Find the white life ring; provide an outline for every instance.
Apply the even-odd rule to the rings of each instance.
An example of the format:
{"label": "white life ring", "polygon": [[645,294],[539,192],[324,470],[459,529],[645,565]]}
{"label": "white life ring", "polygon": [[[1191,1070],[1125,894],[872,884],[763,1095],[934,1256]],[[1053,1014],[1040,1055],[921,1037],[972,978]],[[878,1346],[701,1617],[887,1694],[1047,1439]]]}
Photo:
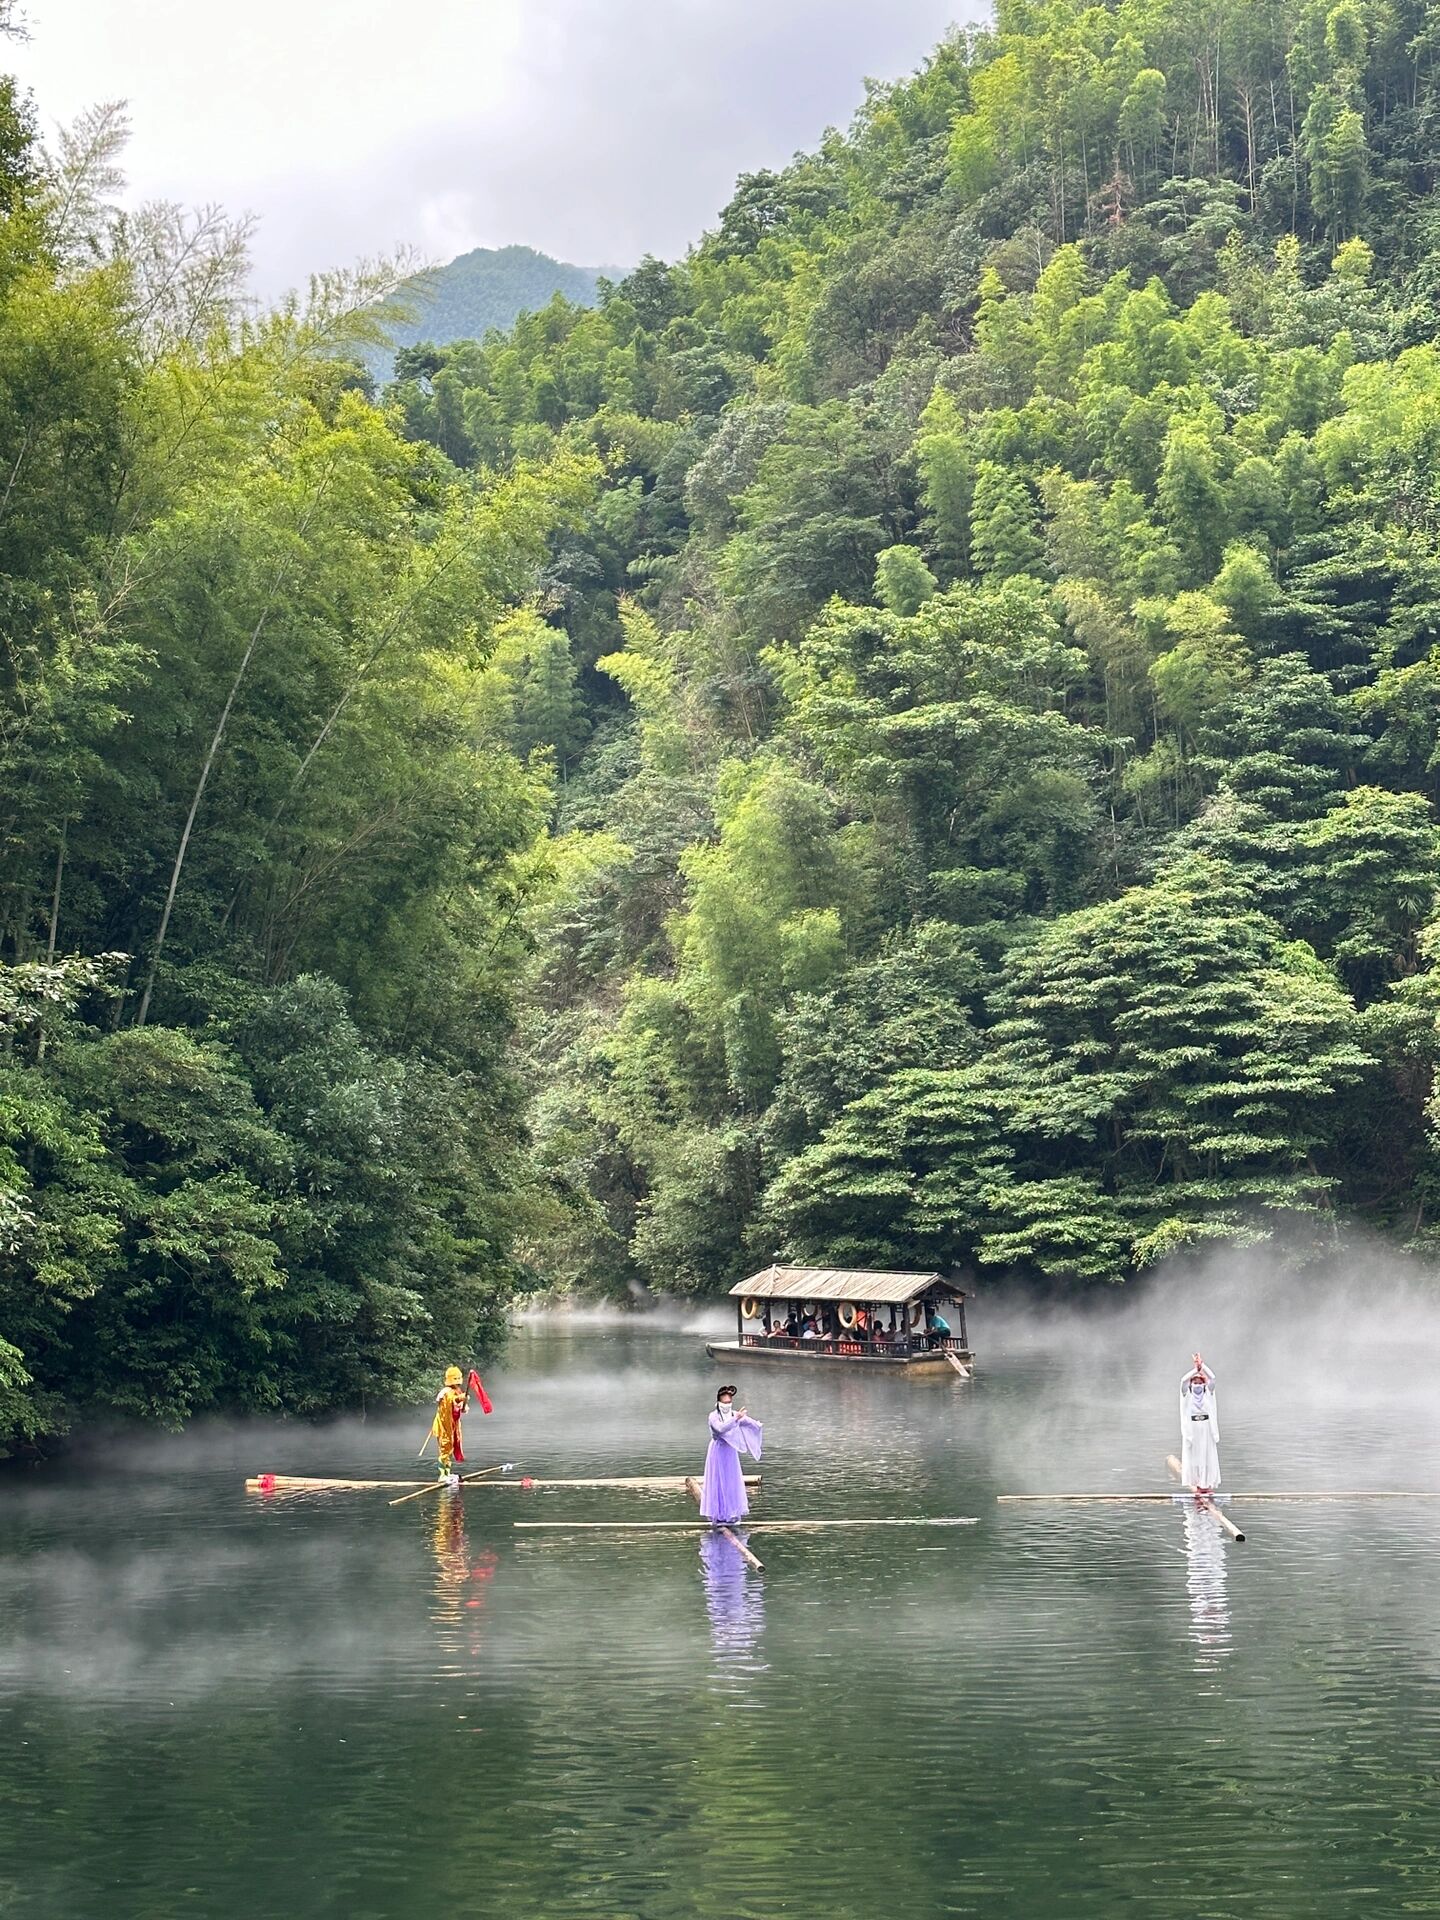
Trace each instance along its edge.
{"label": "white life ring", "polygon": [[761,1318],[762,1308],[761,1302],[756,1298],[752,1296],[743,1299],[741,1303],[741,1312],[744,1319],[749,1320],[755,1320]]}
{"label": "white life ring", "polygon": [[837,1315],[841,1327],[847,1330],[853,1329],[856,1323],[857,1309],[853,1303],[847,1301],[840,1304]]}

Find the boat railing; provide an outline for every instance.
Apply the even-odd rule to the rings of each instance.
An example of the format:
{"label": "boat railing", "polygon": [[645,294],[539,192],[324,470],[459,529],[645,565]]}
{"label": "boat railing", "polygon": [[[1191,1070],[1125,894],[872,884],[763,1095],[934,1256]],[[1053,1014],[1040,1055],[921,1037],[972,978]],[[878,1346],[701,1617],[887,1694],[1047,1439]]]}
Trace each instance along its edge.
{"label": "boat railing", "polygon": [[876,1340],[824,1335],[809,1338],[741,1331],[740,1346],[781,1350],[792,1349],[811,1352],[861,1356],[908,1358],[921,1353],[965,1352],[964,1341],[952,1335],[913,1334]]}

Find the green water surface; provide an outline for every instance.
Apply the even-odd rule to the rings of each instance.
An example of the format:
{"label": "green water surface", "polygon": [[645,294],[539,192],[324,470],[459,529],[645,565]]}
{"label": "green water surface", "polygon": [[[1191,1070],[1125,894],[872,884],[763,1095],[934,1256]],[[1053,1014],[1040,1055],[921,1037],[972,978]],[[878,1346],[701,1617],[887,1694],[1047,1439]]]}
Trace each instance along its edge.
{"label": "green water surface", "polygon": [[[394,1920],[467,1914],[617,1920],[929,1920],[929,1916],[1262,1916],[1269,1920],[1440,1913],[1440,1501],[1237,1507],[1249,1540],[1229,1547],[1208,1518],[1171,1507],[1000,1507],[995,1494],[1032,1488],[1159,1488],[1177,1429],[1179,1355],[1116,1353],[974,1330],[982,1364],[973,1386],[758,1364],[742,1377],[742,1396],[767,1427],[757,1516],[975,1516],[973,1528],[755,1535],[763,1576],[690,1533],[517,1532],[515,1518],[685,1519],[684,1497],[597,1491],[474,1491],[392,1507],[376,1492],[265,1500],[242,1491],[247,1472],[404,1476],[426,1425],[424,1412],[316,1429],[257,1425],[133,1443],[0,1481],[0,1915]],[[511,1458],[541,1475],[694,1470],[715,1375],[695,1334],[580,1324],[523,1331],[491,1384],[496,1414],[469,1420],[472,1462]],[[1396,1395],[1404,1354],[1383,1387],[1319,1408],[1302,1380],[1287,1400],[1240,1354],[1219,1375],[1229,1485],[1436,1485],[1434,1390]]]}

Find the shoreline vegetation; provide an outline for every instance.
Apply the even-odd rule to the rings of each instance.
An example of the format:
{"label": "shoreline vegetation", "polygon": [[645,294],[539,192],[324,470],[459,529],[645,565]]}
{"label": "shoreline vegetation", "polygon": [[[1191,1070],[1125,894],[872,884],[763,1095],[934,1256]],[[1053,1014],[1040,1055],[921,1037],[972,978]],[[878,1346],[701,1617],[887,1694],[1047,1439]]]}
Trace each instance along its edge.
{"label": "shoreline vegetation", "polygon": [[1353,1220],[1425,1256],[1435,1235],[1440,747],[1440,88],[1433,23],[1418,5],[1227,1],[1209,12],[1129,0],[1113,9],[1004,5],[779,173],[750,173],[697,248],[472,342],[402,345],[383,391],[368,372],[402,267],[323,276],[272,313],[246,302],[244,225],[167,206],[119,213],[124,116],[99,109],[46,152],[13,81],[0,102],[0,1447],[36,1447],[86,1416],[177,1423],[208,1410],[322,1413],[411,1394],[439,1356],[482,1351],[526,1290],[709,1296],[764,1261],[970,1271],[1059,1290],[1118,1282],[1204,1243],[1332,1238]]}

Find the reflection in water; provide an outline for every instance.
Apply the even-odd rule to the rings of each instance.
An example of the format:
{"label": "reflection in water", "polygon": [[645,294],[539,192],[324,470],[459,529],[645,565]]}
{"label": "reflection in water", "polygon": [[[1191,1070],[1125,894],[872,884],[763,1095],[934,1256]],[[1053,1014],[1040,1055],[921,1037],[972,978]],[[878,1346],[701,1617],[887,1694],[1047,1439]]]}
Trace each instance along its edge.
{"label": "reflection in water", "polygon": [[[414,1920],[487,1903],[509,1920],[718,1920],[981,1916],[989,1920],[1175,1920],[1177,1884],[1211,1920],[1440,1920],[1433,1781],[1440,1742],[1440,1514],[1435,1501],[1257,1508],[1258,1545],[1228,1549],[1206,1514],[1160,1507],[997,1506],[1002,1491],[1132,1486],[1170,1430],[1171,1354],[1210,1337],[1168,1343],[1148,1378],[1120,1353],[1096,1395],[1095,1346],[1076,1353],[1064,1320],[1018,1359],[997,1355],[964,1389],[797,1367],[768,1407],[767,1506],[823,1518],[979,1514],[981,1524],[940,1538],[894,1530],[756,1533],[768,1571],[747,1572],[725,1538],[676,1530],[514,1532],[521,1510],[572,1521],[694,1520],[688,1502],[596,1488],[527,1496],[470,1489],[388,1509],[381,1489],[254,1503],[241,1490],[253,1467],[391,1479],[419,1441],[406,1410],[351,1427],[252,1426],[145,1443],[147,1451],[0,1474],[0,1907],[5,1920],[104,1913],[107,1920]],[[625,1329],[516,1340],[487,1442],[555,1478],[675,1473],[716,1376],[697,1339]],[[1273,1372],[1242,1395],[1246,1483],[1440,1488],[1440,1398],[1396,1365],[1392,1399],[1319,1403],[1294,1359],[1299,1329]],[[1057,1454],[1054,1408],[1091,1405]]]}
{"label": "reflection in water", "polygon": [[754,1576],[734,1543],[722,1533],[708,1530],[701,1536],[700,1555],[714,1655],[720,1672],[746,1675],[764,1672],[767,1664],[756,1654],[757,1643],[764,1626],[763,1584]]}
{"label": "reflection in water", "polygon": [[453,1655],[478,1655],[481,1650],[480,1626],[489,1585],[499,1563],[495,1554],[487,1548],[473,1562],[466,1532],[463,1498],[458,1491],[440,1493],[431,1538],[436,1564],[434,1619],[443,1630],[442,1649]]}
{"label": "reflection in water", "polygon": [[1213,1515],[1188,1502],[1182,1508],[1187,1564],[1187,1582],[1191,1621],[1190,1633],[1196,1647],[1196,1671],[1215,1672],[1231,1650],[1230,1618],[1226,1584],[1228,1571],[1222,1531]]}

